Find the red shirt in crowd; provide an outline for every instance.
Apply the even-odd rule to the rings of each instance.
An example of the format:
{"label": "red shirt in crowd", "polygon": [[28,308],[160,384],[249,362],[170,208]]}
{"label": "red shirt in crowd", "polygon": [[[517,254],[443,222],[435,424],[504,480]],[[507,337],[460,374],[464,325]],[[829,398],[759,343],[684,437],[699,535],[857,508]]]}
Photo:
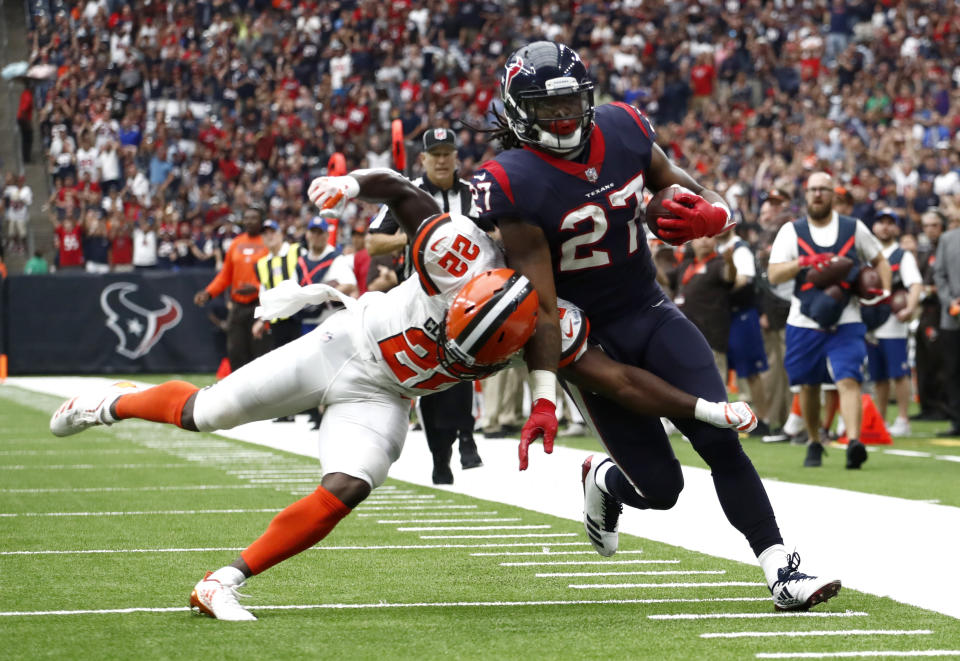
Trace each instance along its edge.
{"label": "red shirt in crowd", "polygon": [[111,265],[127,265],[132,263],[133,249],[132,237],[128,234],[120,233],[113,238],[111,245],[110,262]]}
{"label": "red shirt in crowd", "polygon": [[59,265],[61,268],[82,266],[84,262],[82,247],[82,230],[80,226],[75,226],[68,230],[62,225],[58,225],[55,229],[59,254]]}
{"label": "red shirt in crowd", "polygon": [[19,121],[31,122],[33,117],[33,111],[34,99],[33,94],[29,87],[26,87],[21,94],[16,118]]}
{"label": "red shirt in crowd", "polygon": [[694,96],[711,96],[713,92],[713,83],[715,75],[715,70],[711,65],[705,64],[693,66],[690,72],[691,86]]}
{"label": "red shirt in crowd", "polygon": [[914,98],[910,96],[903,97],[898,95],[893,102],[893,117],[899,119],[907,119],[913,116],[915,108]]}
{"label": "red shirt in crowd", "polygon": [[816,80],[818,77],[821,70],[821,62],[819,57],[808,57],[800,60],[800,72],[801,80],[805,81]]}

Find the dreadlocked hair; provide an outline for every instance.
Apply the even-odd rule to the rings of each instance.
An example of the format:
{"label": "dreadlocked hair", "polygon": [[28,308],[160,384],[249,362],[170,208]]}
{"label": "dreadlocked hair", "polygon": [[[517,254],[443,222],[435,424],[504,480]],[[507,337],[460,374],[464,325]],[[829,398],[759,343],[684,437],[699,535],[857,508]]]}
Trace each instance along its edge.
{"label": "dreadlocked hair", "polygon": [[504,115],[498,110],[494,108],[491,111],[493,115],[493,126],[488,128],[477,127],[462,120],[463,125],[476,132],[484,134],[486,142],[499,142],[500,148],[503,151],[512,149],[521,148],[522,144],[510,128]]}

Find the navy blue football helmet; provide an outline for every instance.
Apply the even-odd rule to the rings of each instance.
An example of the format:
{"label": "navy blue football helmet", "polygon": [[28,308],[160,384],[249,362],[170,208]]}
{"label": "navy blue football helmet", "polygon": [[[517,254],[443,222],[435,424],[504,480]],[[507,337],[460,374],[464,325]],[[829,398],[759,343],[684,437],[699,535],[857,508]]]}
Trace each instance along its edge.
{"label": "navy blue football helmet", "polygon": [[546,151],[562,154],[573,152],[585,144],[593,127],[594,107],[593,82],[588,78],[586,68],[575,51],[563,45],[547,41],[537,41],[520,48],[510,56],[500,79],[500,88],[508,127],[520,142]]}

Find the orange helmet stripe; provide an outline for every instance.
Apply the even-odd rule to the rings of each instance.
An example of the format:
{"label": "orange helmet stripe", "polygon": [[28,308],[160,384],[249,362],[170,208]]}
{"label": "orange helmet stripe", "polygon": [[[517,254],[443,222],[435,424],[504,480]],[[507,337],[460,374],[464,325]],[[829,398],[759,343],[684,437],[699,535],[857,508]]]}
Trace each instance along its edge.
{"label": "orange helmet stripe", "polygon": [[430,277],[424,265],[424,252],[435,229],[445,222],[449,222],[450,218],[449,213],[442,213],[425,221],[418,231],[411,250],[411,258],[414,268],[418,275],[421,285],[426,293],[430,296],[438,294],[439,289]]}

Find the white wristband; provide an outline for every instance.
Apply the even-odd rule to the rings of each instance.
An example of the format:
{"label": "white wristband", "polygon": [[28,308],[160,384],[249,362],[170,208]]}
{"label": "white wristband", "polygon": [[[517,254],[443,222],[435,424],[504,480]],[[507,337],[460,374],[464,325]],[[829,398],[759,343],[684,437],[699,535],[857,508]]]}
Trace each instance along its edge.
{"label": "white wristband", "polygon": [[[710,402],[698,397],[695,407],[695,418],[700,421],[710,423],[719,417],[722,419],[722,406],[714,402]],[[718,407],[721,411],[717,411]]]}
{"label": "white wristband", "polygon": [[539,399],[545,399],[556,406],[556,396],[557,378],[555,372],[547,370],[535,370],[530,372],[529,377],[529,383],[531,391],[531,403],[535,402]]}

